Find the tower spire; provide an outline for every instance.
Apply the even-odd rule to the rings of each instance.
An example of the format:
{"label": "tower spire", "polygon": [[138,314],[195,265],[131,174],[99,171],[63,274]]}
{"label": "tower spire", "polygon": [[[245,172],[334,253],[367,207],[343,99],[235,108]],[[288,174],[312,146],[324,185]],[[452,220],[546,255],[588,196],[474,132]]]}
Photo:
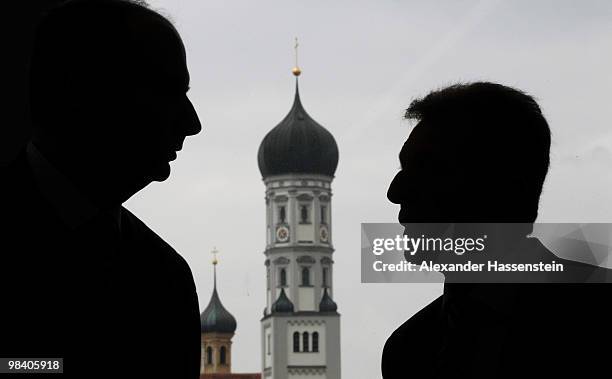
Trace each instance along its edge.
{"label": "tower spire", "polygon": [[298,48],[299,46],[298,39],[296,36],[295,41],[295,46],[294,44],[295,53],[295,65],[293,69],[292,70],[293,75],[296,76],[296,83],[297,81],[297,77],[300,76],[301,72],[301,69],[299,68],[298,59]]}
{"label": "tower spire", "polygon": [[213,264],[214,283],[214,290],[216,290],[216,284],[217,280],[216,279],[216,266],[218,263],[218,261],[217,257],[218,251],[215,246],[213,249],[211,252],[211,253],[213,256],[212,264]]}

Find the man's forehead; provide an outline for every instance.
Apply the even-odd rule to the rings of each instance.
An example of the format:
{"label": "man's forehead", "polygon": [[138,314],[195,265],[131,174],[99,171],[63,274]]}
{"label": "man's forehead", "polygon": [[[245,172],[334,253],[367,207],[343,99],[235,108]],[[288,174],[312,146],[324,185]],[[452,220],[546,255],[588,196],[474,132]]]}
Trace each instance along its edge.
{"label": "man's forehead", "polygon": [[136,56],[137,64],[140,64],[142,71],[153,80],[165,85],[187,87],[189,83],[189,75],[186,60],[186,53],[182,40],[172,25],[163,20],[149,19],[141,20],[140,28],[136,24],[132,29],[132,37],[136,46]]}
{"label": "man's forehead", "polygon": [[413,154],[420,153],[436,152],[447,148],[449,144],[449,136],[443,132],[440,128],[436,128],[431,122],[424,121],[420,121],[413,129],[404,144],[400,153],[400,160],[407,158]]}

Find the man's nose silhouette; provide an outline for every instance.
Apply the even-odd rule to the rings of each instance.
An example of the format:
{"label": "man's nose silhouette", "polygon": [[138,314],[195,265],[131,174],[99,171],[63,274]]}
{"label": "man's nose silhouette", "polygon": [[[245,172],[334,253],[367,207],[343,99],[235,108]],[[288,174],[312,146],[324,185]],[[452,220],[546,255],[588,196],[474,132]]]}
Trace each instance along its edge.
{"label": "man's nose silhouette", "polygon": [[202,126],[196,111],[193,105],[190,100],[186,98],[185,107],[185,120],[181,123],[184,129],[183,133],[187,136],[197,135],[202,130]]}

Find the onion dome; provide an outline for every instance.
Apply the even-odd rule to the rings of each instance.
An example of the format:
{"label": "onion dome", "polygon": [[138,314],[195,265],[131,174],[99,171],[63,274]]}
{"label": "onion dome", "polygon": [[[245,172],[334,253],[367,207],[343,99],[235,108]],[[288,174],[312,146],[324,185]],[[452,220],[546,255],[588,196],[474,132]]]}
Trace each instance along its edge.
{"label": "onion dome", "polygon": [[337,305],[328,294],[327,288],[324,288],[324,292],[321,300],[319,306],[319,311],[322,312],[336,312],[337,310]]}
{"label": "onion dome", "polygon": [[290,299],[285,294],[284,288],[281,288],[281,292],[277,300],[273,304],[271,308],[272,313],[290,313],[294,311],[294,306]]}
{"label": "onion dome", "polygon": [[215,287],[210,302],[200,317],[201,323],[201,333],[211,333],[215,332],[220,333],[234,333],[237,326],[235,318],[225,309],[220,300],[216,289]]}
{"label": "onion dome", "polygon": [[265,178],[271,176],[289,174],[318,174],[333,177],[337,167],[339,154],[336,142],[331,133],[308,115],[301,103],[298,85],[296,78],[296,89],[294,102],[292,108],[284,119],[265,136],[259,148],[258,155],[258,163],[261,174]]}
{"label": "onion dome", "polygon": [[214,287],[212,295],[208,305],[202,313],[200,317],[201,325],[201,333],[234,333],[237,326],[236,320],[233,316],[221,303],[216,287],[216,267],[217,261],[215,257],[213,261],[214,269]]}

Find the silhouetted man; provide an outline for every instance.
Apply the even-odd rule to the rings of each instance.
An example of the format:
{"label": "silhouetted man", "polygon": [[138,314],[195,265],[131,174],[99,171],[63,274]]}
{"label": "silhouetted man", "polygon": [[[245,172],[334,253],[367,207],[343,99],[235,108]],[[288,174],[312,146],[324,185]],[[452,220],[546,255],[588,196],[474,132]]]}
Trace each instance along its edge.
{"label": "silhouetted man", "polygon": [[76,0],[51,10],[39,26],[31,66],[31,105],[34,128],[32,139],[13,163],[2,169],[1,217],[3,221],[0,262],[0,288],[2,301],[0,331],[0,357],[64,358],[65,377],[86,378],[198,378],[200,362],[200,334],[198,300],[190,268],[182,257],[121,204],[152,181],[164,181],[170,174],[169,162],[175,159],[186,137],[202,130],[197,115],[186,94],[189,84],[184,46],[176,30],[168,20],[143,5],[119,0]]}
{"label": "silhouetted man", "polygon": [[[601,360],[609,352],[611,312],[608,308],[611,298],[608,284],[446,284],[442,295],[399,327],[387,340],[382,356],[382,371],[384,379],[405,378],[544,377],[572,373],[588,376],[601,367]],[[533,223],[537,216],[539,199],[549,164],[550,131],[537,103],[529,96],[517,90],[493,83],[474,83],[453,86],[434,92],[412,103],[406,113],[406,118],[419,120],[400,152],[401,170],[390,185],[387,198],[401,206],[399,223]],[[520,246],[543,256],[553,256],[538,240],[526,237],[531,227],[511,236],[513,247]]]}

